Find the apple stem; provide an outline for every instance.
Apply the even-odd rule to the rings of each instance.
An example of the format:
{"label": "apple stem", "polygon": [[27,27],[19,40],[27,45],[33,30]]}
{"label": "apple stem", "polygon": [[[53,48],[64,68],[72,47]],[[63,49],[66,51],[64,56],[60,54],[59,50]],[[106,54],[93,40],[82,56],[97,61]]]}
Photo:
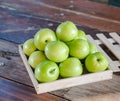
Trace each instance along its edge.
{"label": "apple stem", "polygon": [[100,60],[101,59],[97,59],[98,63]]}
{"label": "apple stem", "polygon": [[54,73],[55,69],[53,69],[49,72],[51,73]]}
{"label": "apple stem", "polygon": [[48,41],[49,40],[45,40],[46,44]]}

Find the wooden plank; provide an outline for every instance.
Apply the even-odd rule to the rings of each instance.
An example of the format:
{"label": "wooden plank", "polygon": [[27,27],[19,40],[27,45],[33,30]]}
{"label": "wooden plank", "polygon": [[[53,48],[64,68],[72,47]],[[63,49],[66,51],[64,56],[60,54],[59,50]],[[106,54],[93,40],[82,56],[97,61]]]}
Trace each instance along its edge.
{"label": "wooden plank", "polygon": [[111,93],[109,94],[99,95],[95,96],[91,96],[87,98],[83,97],[84,98],[77,98],[76,100],[76,98],[72,100],[75,101],[120,101],[120,96],[119,98],[120,94],[120,93],[116,94]]}
{"label": "wooden plank", "polygon": [[[25,5],[25,3],[28,3],[29,5],[32,4],[37,4],[35,5],[39,4],[41,7],[41,5],[48,6],[51,8],[56,8],[56,10],[58,6],[59,9],[70,9],[71,11],[75,11],[80,12],[84,15],[85,14],[91,15],[90,17],[92,17],[92,15],[95,16],[97,16],[103,18],[108,18],[112,20],[115,19],[113,20],[118,20],[119,22],[120,15],[117,13],[120,12],[120,9],[116,8],[118,7],[112,7],[105,5],[89,1],[80,0],[76,0],[75,2],[71,0],[72,1],[67,0],[63,1],[65,0],[58,1],[56,2],[58,3],[54,3],[57,1],[54,0],[47,1],[43,0],[24,0],[20,1],[20,0],[17,1],[7,0],[7,3],[6,0],[5,0],[1,3],[4,5],[9,6],[10,3],[16,3],[21,5]],[[112,15],[110,12],[109,14],[109,11],[113,11]],[[89,11],[88,9],[89,7]],[[95,8],[97,9],[94,9]],[[115,15],[117,16],[114,16]],[[112,18],[114,19],[111,19]]]}
{"label": "wooden plank", "polygon": [[[7,9],[0,9],[0,14],[2,15],[0,19],[0,23],[3,23],[0,26],[0,38],[10,41],[18,43],[22,43],[21,44],[26,40],[34,36],[34,35],[37,31],[38,30],[41,28],[49,28],[55,31],[55,30],[60,22],[51,20],[44,17],[43,19],[41,16],[33,15],[27,13],[27,14],[23,12],[17,11],[11,11]],[[102,32],[96,29],[84,26],[78,25],[77,24],[77,28],[83,30],[87,33],[89,32],[89,33],[94,35],[95,33]]]}
{"label": "wooden plank", "polygon": [[[17,47],[18,45],[14,43],[0,39],[0,52],[4,52],[3,51],[5,52],[14,53],[14,55],[18,55],[19,51],[18,53],[18,48]],[[1,53],[0,57],[2,55]],[[12,48],[11,49],[11,47],[12,47]]]}
{"label": "wooden plank", "polygon": [[[110,38],[108,38],[109,42],[114,43],[116,41],[114,39]],[[98,45],[103,44],[100,40],[94,40]]]}
{"label": "wooden plank", "polygon": [[69,101],[65,99],[64,99],[48,93],[43,94],[39,95],[36,94],[34,88],[28,86],[22,85],[18,83],[8,80],[5,79],[0,77],[0,88],[1,86],[0,91],[0,100],[3,101],[25,101],[23,100],[30,101]]}
{"label": "wooden plank", "polygon": [[[67,5],[63,6],[61,5],[60,7],[55,5],[56,3],[53,5],[48,3],[48,4],[44,1],[31,2],[27,0],[27,1],[16,0],[12,1],[14,0],[5,1],[5,0],[1,2],[1,7],[5,9],[8,8],[11,12],[11,8],[15,10],[12,10],[12,12],[20,11],[25,12],[27,13],[22,15],[32,17],[37,17],[37,18],[42,16],[42,17],[46,18],[46,17],[52,20],[61,21],[70,20],[76,23],[76,24],[89,26],[93,28],[97,28],[101,30],[108,31],[113,31],[120,32],[119,25],[120,27],[120,23],[118,19],[119,19],[119,15],[120,14],[114,13],[118,15],[118,18],[116,18],[113,21],[114,17],[109,18],[105,16],[106,17],[102,16],[106,13],[102,14],[101,13],[104,11],[105,10],[106,12],[106,9],[102,10],[104,9],[98,9],[98,14],[88,14],[88,12],[84,12],[74,9],[75,10],[69,9],[64,8],[69,5],[65,4]],[[90,9],[94,11],[92,7],[94,5],[88,3],[84,1],[81,2],[84,2],[84,5],[88,5],[90,7],[85,9]],[[119,7],[118,9],[113,7],[114,8],[110,7],[111,8],[107,11],[111,12],[111,10],[118,12],[119,12]],[[79,1],[75,2],[76,5],[81,4],[78,6],[82,6],[82,3],[79,3],[82,0],[77,0]],[[101,15],[101,17],[99,17],[100,15],[100,13]],[[97,6],[98,5],[94,6],[97,7]],[[86,11],[88,10],[83,10]],[[105,8],[107,8],[106,6]],[[14,6],[15,5],[17,6]]]}
{"label": "wooden plank", "polygon": [[120,36],[116,33],[114,32],[110,32],[112,33],[109,33],[112,38],[118,43],[120,44]]}
{"label": "wooden plank", "polygon": [[76,100],[80,101],[78,100],[82,101],[80,100],[83,99],[86,101],[93,101],[92,98],[93,97],[101,96],[101,98],[99,98],[96,100],[94,101],[100,100],[100,101],[105,98],[105,95],[109,100],[109,97],[112,97],[108,95],[111,94],[115,94],[118,98],[115,97],[115,99],[120,99],[119,92],[120,94],[120,79],[119,75],[120,77],[119,73],[118,75],[113,75],[113,79],[99,82],[88,84],[78,86],[67,89],[56,91],[55,91],[51,93],[57,94],[61,96],[63,96],[68,99],[72,100],[72,101],[76,99]]}
{"label": "wooden plank", "polygon": [[13,43],[8,41],[2,40],[0,38],[0,76],[14,81],[25,84],[31,86],[33,86],[31,81],[26,70],[21,58],[20,58],[18,50],[18,44]]}
{"label": "wooden plank", "polygon": [[114,61],[116,67],[118,67],[120,71],[120,69],[120,62],[118,61]]}
{"label": "wooden plank", "polygon": [[[70,12],[70,10],[74,12],[79,12],[81,15],[88,16],[91,18],[98,19],[102,19],[102,20],[114,22],[119,23],[120,17],[120,15],[117,13],[120,12],[120,8],[119,10],[117,7],[112,7],[98,3],[92,2],[88,0],[79,0],[73,1],[67,0],[63,1],[65,0],[61,0],[56,3],[55,2],[54,4],[55,0],[49,0],[51,1],[47,0],[48,1],[43,0],[39,1],[40,0],[36,0],[36,3],[40,4],[51,7],[52,8],[56,8],[57,10],[57,6],[60,10],[64,10],[63,9],[69,12]],[[108,12],[113,11],[113,13],[110,13]],[[31,2],[35,3],[33,0]],[[97,9],[94,9],[95,8]],[[115,15],[117,16],[114,16]]]}
{"label": "wooden plank", "polygon": [[117,47],[109,42],[106,37],[102,34],[97,34],[97,36],[103,43],[104,44],[105,44],[110,50],[118,59],[120,62],[120,47]]}
{"label": "wooden plank", "polygon": [[[43,18],[39,16],[33,15],[30,14],[30,15],[23,12],[17,11],[13,12],[5,9],[6,10],[0,10],[0,14],[2,14],[2,16],[0,22],[0,23],[4,23],[0,25],[0,38],[10,41],[18,43],[22,43],[21,44],[26,40],[34,36],[34,35],[37,31],[38,30],[41,28],[49,28],[55,31],[55,30],[57,27],[59,23],[58,21],[54,21],[49,19]],[[96,29],[84,26],[78,25],[77,24],[77,28],[83,30],[87,33],[89,33],[93,35],[95,35],[95,33],[102,32]],[[11,12],[13,13],[10,13]]]}
{"label": "wooden plank", "polygon": [[43,84],[39,84],[37,87],[37,94],[42,94],[43,93],[52,91],[57,90],[64,89],[70,87],[82,85],[92,83],[101,81],[106,80],[112,79],[112,71],[106,70],[108,71],[102,72],[89,74],[85,74],[81,76],[77,77],[70,78],[66,79],[57,80],[53,82]]}

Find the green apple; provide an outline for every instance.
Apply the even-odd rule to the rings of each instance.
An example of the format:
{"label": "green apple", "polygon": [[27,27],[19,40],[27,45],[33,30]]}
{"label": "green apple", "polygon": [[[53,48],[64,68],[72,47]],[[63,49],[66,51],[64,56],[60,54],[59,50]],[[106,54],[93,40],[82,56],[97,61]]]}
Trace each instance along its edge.
{"label": "green apple", "polygon": [[82,64],[81,63],[79,59],[74,57],[69,57],[71,58],[68,58],[64,61],[60,63],[59,68],[60,72],[60,76],[65,78],[70,77],[78,76],[82,74],[83,70]]}
{"label": "green apple", "polygon": [[89,53],[89,46],[88,42],[82,39],[76,39],[74,40],[68,44],[70,53],[70,55],[76,57],[80,59],[80,60],[85,58]]}
{"label": "green apple", "polygon": [[96,45],[90,42],[89,43],[89,54],[91,54],[97,52],[98,52],[98,50],[96,46],[94,46]]}
{"label": "green apple", "polygon": [[85,32],[82,30],[78,30],[78,36],[74,39],[82,39],[87,41],[87,37]]}
{"label": "green apple", "polygon": [[56,30],[56,34],[58,39],[65,42],[73,40],[76,36],[77,38],[78,33],[78,30],[74,23],[70,21],[68,21],[61,23],[57,28]]}
{"label": "green apple", "polygon": [[68,47],[64,42],[60,41],[53,41],[49,43],[48,43],[45,48],[45,54],[49,60],[56,62],[61,62],[65,60],[65,58],[66,60],[69,54],[69,48]]}
{"label": "green apple", "polygon": [[30,39],[28,39],[28,40],[24,42],[23,47],[23,52],[28,56],[30,56],[32,52],[33,53],[36,49],[36,48],[34,44],[34,39],[32,38]]}
{"label": "green apple", "polygon": [[100,52],[95,52],[97,53],[90,54],[88,55],[85,61],[85,65],[87,70],[90,72],[100,72],[106,70],[108,67],[108,61],[104,54]]}
{"label": "green apple", "polygon": [[43,51],[45,47],[48,43],[52,41],[56,41],[56,36],[54,32],[50,29],[46,28],[42,29],[41,29],[35,34],[34,39],[34,43],[35,45],[38,49]]}
{"label": "green apple", "polygon": [[37,51],[33,52],[30,56],[29,55],[28,62],[33,69],[35,69],[39,63],[40,63],[45,60],[47,60],[47,59],[43,52],[41,51]]}
{"label": "green apple", "polygon": [[47,60],[46,60],[42,62],[35,68],[35,73],[34,71],[36,79],[40,82],[50,82],[58,79],[59,75],[59,70],[58,66],[55,62]]}

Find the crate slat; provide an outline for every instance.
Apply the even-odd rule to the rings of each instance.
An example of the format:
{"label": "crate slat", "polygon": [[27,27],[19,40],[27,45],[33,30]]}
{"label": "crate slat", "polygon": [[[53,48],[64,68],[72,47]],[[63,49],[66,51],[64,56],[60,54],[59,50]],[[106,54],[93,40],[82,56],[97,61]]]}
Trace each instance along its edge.
{"label": "crate slat", "polygon": [[116,67],[117,65],[120,70],[120,62],[119,61],[114,61],[114,62],[116,65]]}
{"label": "crate slat", "polygon": [[66,88],[75,86],[80,85],[91,83],[100,81],[112,79],[112,76],[113,74],[111,70],[108,70],[103,72],[93,73],[87,74],[76,77],[69,78],[65,79],[57,80],[56,81],[43,84],[40,84],[36,87],[38,87],[37,90],[37,94],[45,93],[48,92],[61,89],[65,89]]}
{"label": "crate slat", "polygon": [[97,34],[97,36],[103,43],[104,44],[105,44],[107,48],[109,48],[112,53],[116,56],[116,59],[117,57],[120,62],[120,47],[118,47],[110,43],[106,37],[102,34]]}
{"label": "crate slat", "polygon": [[118,41],[116,42],[120,44],[120,37],[117,33],[113,32],[109,33],[110,36],[116,41]]}
{"label": "crate slat", "polygon": [[36,90],[36,88],[38,84],[38,83],[35,77],[32,69],[28,63],[27,59],[24,53],[23,54],[22,45],[19,45],[19,52],[25,66],[28,73],[33,84],[35,88]]}
{"label": "crate slat", "polygon": [[[109,42],[111,43],[115,43],[115,40],[111,39],[113,38],[108,38]],[[94,40],[98,45],[100,44],[104,44],[99,40]]]}

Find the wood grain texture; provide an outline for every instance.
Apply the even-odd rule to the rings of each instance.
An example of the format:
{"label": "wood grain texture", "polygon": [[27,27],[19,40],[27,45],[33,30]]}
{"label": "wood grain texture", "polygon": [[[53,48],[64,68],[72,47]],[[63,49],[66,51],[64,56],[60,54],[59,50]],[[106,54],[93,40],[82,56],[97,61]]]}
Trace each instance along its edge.
{"label": "wood grain texture", "polygon": [[[118,75],[114,75],[112,80],[108,80],[95,83],[92,83],[84,85],[74,87],[62,90],[52,92],[55,94],[57,94],[65,97],[65,98],[73,100],[76,99],[76,101],[79,100],[77,101],[82,101],[83,98],[85,101],[89,100],[87,101],[91,100],[89,98],[93,97],[93,96],[95,97],[96,95],[96,97],[100,95],[104,97],[105,96],[109,95],[110,94],[117,94],[115,95],[119,98],[117,99],[120,99],[120,97],[118,97],[120,93],[120,79]],[[102,98],[97,99],[100,100],[102,100]],[[115,100],[118,101],[120,100]]]}
{"label": "wood grain texture", "polygon": [[12,81],[7,80],[0,77],[0,88],[1,86],[0,91],[0,100],[3,101],[69,101],[64,99],[63,99],[59,97],[52,95],[48,93],[43,94],[39,95],[36,95],[34,88],[29,87],[24,85],[19,84]]}
{"label": "wood grain texture", "polygon": [[24,69],[24,65],[19,55],[18,50],[18,45],[4,40],[0,40],[0,65],[1,63],[0,68],[0,76],[5,78],[10,79],[17,82],[26,84],[31,86],[32,84],[28,75],[25,68]]}
{"label": "wood grain texture", "polygon": [[[43,18],[38,16],[30,15],[28,12],[28,14],[23,12],[17,11],[12,11],[5,8],[3,8],[0,12],[2,15],[2,17],[0,19],[0,23],[4,23],[0,25],[0,38],[14,42],[18,43],[22,43],[29,38],[33,37],[36,32],[41,28],[48,28],[48,27],[54,30],[54,32],[60,22],[58,21],[51,20],[46,18]],[[92,28],[84,26],[78,25],[78,29],[84,30],[87,34],[93,34],[93,35],[98,32],[100,32],[99,30]]]}
{"label": "wood grain texture", "polygon": [[118,94],[117,95],[112,93],[111,95],[111,93],[109,94],[100,95],[88,97],[87,100],[85,97],[76,99],[73,99],[73,101],[120,101],[120,96],[119,98],[120,94],[120,93]]}
{"label": "wood grain texture", "polygon": [[[119,101],[120,95],[119,97],[120,89],[120,73],[115,73],[112,80],[101,82],[88,84],[86,85],[73,87],[71,88],[55,91],[41,95],[36,96],[34,89],[30,87],[33,86],[28,75],[23,63],[18,53],[18,43],[22,43],[27,39],[33,36],[38,29],[48,27],[54,30],[56,29],[57,25],[61,22],[66,20],[70,20],[77,24],[78,29],[82,29],[83,30],[88,34],[92,35],[96,40],[97,38],[95,35],[96,33],[101,32],[108,37],[110,37],[106,31],[114,31],[120,33],[120,8],[103,5],[102,4],[92,3],[87,0],[76,0],[76,2],[73,0],[18,0],[0,0],[0,56],[0,87],[1,85],[0,94],[0,100],[4,100],[6,97],[6,101],[10,101],[11,98],[13,100],[12,101],[21,99],[22,100],[26,99],[29,100],[34,99],[37,101],[38,99],[42,101],[44,100],[49,101],[59,101],[64,100],[60,98],[70,99],[68,100],[88,101],[92,99],[94,100],[98,100],[107,99],[112,99],[112,97],[115,97],[116,101]],[[101,45],[111,57],[114,60],[116,60],[115,56],[111,53],[109,51],[104,45]],[[6,79],[10,79],[8,80],[6,82]],[[50,95],[53,94],[57,96]],[[57,98],[55,97],[58,96]]]}
{"label": "wood grain texture", "polygon": [[[92,3],[86,0],[76,0],[76,2],[67,0],[65,1],[57,1],[57,2],[54,0],[49,1],[41,0],[21,0],[5,0],[1,2],[1,8],[6,8],[13,11],[20,11],[28,13],[35,16],[36,15],[42,17],[46,17],[53,20],[61,21],[70,20],[75,22],[76,24],[89,26],[90,27],[95,28],[106,31],[113,31],[120,32],[120,27],[119,29],[120,23],[120,14],[117,12],[120,12],[120,8],[103,5],[102,4]],[[111,12],[113,13],[108,13]],[[72,4],[72,8],[71,6]],[[63,2],[65,3],[62,3]]]}

